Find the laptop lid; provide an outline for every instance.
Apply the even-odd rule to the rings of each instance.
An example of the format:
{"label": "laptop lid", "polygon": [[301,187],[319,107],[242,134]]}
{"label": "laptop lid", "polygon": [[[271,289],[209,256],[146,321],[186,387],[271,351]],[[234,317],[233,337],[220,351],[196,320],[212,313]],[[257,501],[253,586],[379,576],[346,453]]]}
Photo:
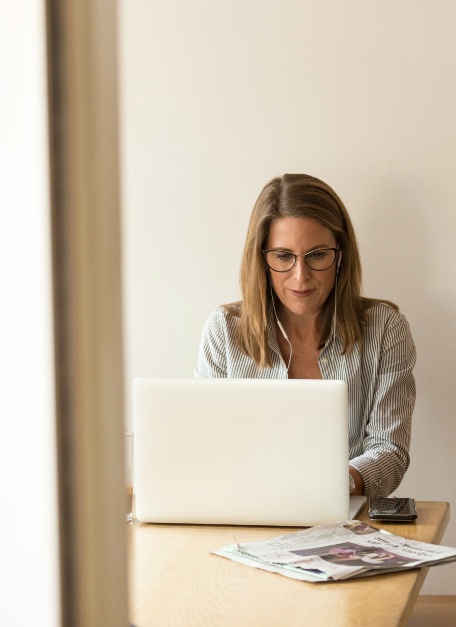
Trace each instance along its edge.
{"label": "laptop lid", "polygon": [[137,518],[144,522],[241,525],[307,526],[349,518],[348,453],[348,395],[346,382],[322,380],[190,379],[141,378],[134,381],[134,479]]}

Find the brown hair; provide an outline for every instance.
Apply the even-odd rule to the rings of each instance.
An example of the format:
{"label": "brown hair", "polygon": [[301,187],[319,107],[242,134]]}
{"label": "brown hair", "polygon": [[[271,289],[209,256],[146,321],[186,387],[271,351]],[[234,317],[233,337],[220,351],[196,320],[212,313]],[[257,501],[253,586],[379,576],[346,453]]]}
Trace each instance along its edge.
{"label": "brown hair", "polygon": [[[268,343],[268,312],[272,297],[268,285],[269,278],[262,254],[271,223],[284,217],[311,218],[331,230],[338,243],[342,254],[337,283],[337,327],[343,341],[343,352],[352,352],[356,342],[362,342],[366,310],[378,300],[361,297],[361,266],[355,233],[346,208],[334,191],[323,181],[305,174],[286,174],[269,181],[261,192],[253,208],[246,239],[240,273],[240,285],[243,299],[239,306],[226,305],[226,308],[240,317],[236,338],[241,349],[261,367],[272,366]],[[319,321],[321,332],[320,348],[325,344],[331,332],[335,293],[334,288],[322,308]],[[396,307],[391,302],[381,301]]]}

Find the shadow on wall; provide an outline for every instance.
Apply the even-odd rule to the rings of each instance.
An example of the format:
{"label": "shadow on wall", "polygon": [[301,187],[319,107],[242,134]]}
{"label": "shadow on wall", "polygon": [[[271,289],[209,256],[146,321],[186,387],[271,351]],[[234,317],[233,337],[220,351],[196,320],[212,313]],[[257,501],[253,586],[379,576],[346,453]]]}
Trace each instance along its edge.
{"label": "shadow on wall", "polygon": [[370,210],[358,212],[356,223],[363,262],[365,291],[370,296],[386,298],[396,303],[408,319],[417,350],[417,364],[415,370],[417,397],[412,430],[411,464],[400,490],[413,490],[417,498],[423,500],[451,500],[456,497],[456,488],[447,478],[453,463],[454,449],[456,442],[456,421],[454,417],[456,405],[456,386],[454,380],[454,367],[456,347],[456,335],[453,331],[456,317],[456,285],[452,241],[456,219],[445,220],[443,216],[452,216],[448,199],[444,197],[446,186],[430,185],[409,187],[406,180],[389,177],[383,185],[378,185],[378,175],[371,187],[364,185],[364,189],[375,190],[363,203]]}

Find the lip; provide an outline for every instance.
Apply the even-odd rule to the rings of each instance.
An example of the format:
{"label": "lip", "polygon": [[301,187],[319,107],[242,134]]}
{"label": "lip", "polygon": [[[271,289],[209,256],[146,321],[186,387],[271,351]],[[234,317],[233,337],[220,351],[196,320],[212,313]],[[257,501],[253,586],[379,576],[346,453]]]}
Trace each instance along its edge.
{"label": "lip", "polygon": [[289,291],[295,296],[299,298],[306,298],[310,296],[315,292],[315,288],[311,289],[300,291],[290,289]]}

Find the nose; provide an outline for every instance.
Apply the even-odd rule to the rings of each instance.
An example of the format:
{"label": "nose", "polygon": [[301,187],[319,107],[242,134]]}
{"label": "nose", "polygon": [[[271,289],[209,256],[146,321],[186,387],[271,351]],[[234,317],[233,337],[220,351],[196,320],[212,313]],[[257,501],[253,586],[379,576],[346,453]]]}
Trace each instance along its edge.
{"label": "nose", "polygon": [[293,269],[293,276],[300,282],[304,282],[310,278],[311,274],[311,270],[307,264],[303,255],[297,258],[297,261]]}

